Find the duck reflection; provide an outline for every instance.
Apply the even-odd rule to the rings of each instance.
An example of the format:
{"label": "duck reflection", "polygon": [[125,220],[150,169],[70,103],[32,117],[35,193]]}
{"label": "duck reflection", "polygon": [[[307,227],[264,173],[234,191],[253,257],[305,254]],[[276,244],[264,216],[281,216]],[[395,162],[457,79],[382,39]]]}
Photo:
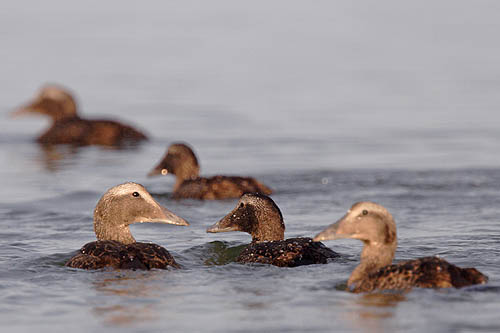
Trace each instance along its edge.
{"label": "duck reflection", "polygon": [[93,282],[93,286],[97,292],[96,303],[92,309],[92,313],[96,316],[102,318],[106,324],[114,326],[132,326],[146,321],[151,322],[161,318],[157,305],[160,300],[159,296],[166,287],[161,282],[161,272],[150,271],[146,274],[137,271],[121,272],[117,273],[116,271],[109,274],[113,274],[112,278],[107,275],[101,279]]}
{"label": "duck reflection", "polygon": [[38,145],[40,149],[40,153],[37,159],[45,168],[48,172],[54,172],[58,171],[63,167],[68,164],[72,164],[72,162],[78,153],[78,147],[69,145],[61,146],[47,145],[43,145]]}
{"label": "duck reflection", "polygon": [[347,317],[355,328],[360,330],[372,332],[384,332],[388,330],[387,324],[387,320],[393,317],[396,309],[399,303],[406,300],[404,293],[392,292],[384,292],[382,293],[375,293],[365,294],[355,297],[354,302],[351,307],[351,311]]}
{"label": "duck reflection", "polygon": [[[60,145],[38,144],[39,149],[39,153],[36,158],[36,161],[42,165],[48,172],[56,172],[74,165],[83,150],[88,149],[88,147],[83,147],[72,145]],[[119,146],[99,147],[99,150],[104,150],[108,152],[118,152],[126,150],[129,151],[136,151],[140,149],[138,145],[129,144],[129,145],[125,147]]]}

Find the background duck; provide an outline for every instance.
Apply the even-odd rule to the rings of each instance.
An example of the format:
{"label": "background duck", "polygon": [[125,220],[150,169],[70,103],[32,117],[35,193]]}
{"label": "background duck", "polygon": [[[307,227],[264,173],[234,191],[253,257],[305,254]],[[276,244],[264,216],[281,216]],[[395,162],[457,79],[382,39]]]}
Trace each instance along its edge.
{"label": "background duck", "polygon": [[176,182],[174,186],[174,198],[213,199],[240,198],[245,193],[259,193],[268,195],[272,193],[271,189],[253,178],[248,177],[226,176],[214,176],[209,178],[199,177],[200,168],[196,156],[191,148],[186,143],[174,143],[169,147],[165,156],[153,170],[147,176],[174,174],[176,177]]}
{"label": "background duck", "polygon": [[235,208],[221,220],[206,230],[211,233],[234,231],[241,231],[249,233],[252,237],[252,243],[241,252],[235,261],[242,262],[252,262],[270,264],[282,267],[292,267],[311,264],[325,264],[330,259],[339,257],[339,255],[319,242],[315,242],[310,238],[292,238],[284,240],[285,227],[281,211],[272,199],[267,196],[258,194],[245,194],[240,199]]}
{"label": "background duck", "polygon": [[80,146],[93,145],[118,146],[126,143],[147,140],[146,135],[130,126],[111,120],[88,120],[79,117],[75,100],[69,91],[61,87],[53,85],[47,85],[42,88],[37,96],[33,101],[14,112],[14,115],[18,115],[32,113],[36,113],[49,116],[52,120],[52,125],[48,130],[36,139],[37,142],[44,144],[71,144]]}
{"label": "background duck", "polygon": [[360,202],[353,205],[344,217],[314,237],[315,241],[345,238],[350,238],[362,240],[364,245],[361,255],[361,261],[349,277],[348,284],[349,289],[354,292],[365,292],[388,289],[407,290],[413,287],[432,288],[462,287],[475,284],[485,284],[489,278],[474,268],[459,268],[438,257],[426,257],[394,264],[392,263],[397,245],[396,225],[392,216],[384,207],[372,202]]}
{"label": "background duck", "polygon": [[100,199],[94,211],[94,231],[98,240],[85,244],[76,255],[67,262],[66,266],[85,269],[97,269],[107,267],[119,269],[150,269],[155,268],[164,269],[169,266],[180,267],[166,249],[156,244],[136,242],[129,229],[130,224],[140,222],[166,223],[170,224],[188,226],[188,222],[174,214],[157,203],[142,185],[130,182],[110,188]]}

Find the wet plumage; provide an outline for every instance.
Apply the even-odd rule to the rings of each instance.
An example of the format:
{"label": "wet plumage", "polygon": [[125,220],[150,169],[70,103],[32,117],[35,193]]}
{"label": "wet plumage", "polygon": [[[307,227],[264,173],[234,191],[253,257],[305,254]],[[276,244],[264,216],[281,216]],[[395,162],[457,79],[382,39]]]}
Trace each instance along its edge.
{"label": "wet plumage", "polygon": [[181,143],[175,143],[169,147],[165,156],[153,170],[149,174],[149,176],[172,174],[176,176],[176,182],[174,189],[173,197],[177,199],[185,198],[211,200],[233,198],[238,198],[247,193],[254,193],[271,194],[272,190],[252,177],[224,176],[219,175],[207,178],[198,176],[200,170],[198,161],[192,149],[188,145]]}
{"label": "wet plumage", "polygon": [[42,144],[70,144],[80,146],[94,145],[115,146],[121,146],[129,143],[147,140],[147,136],[130,126],[116,121],[104,119],[96,120],[89,120],[81,118],[77,112],[77,104],[73,97],[68,91],[61,87],[51,85],[43,87],[37,97],[30,103],[17,110],[14,114],[21,114],[36,113],[46,115],[52,119],[52,125],[47,131],[38,137],[36,141]]}
{"label": "wet plumage", "polygon": [[248,263],[258,263],[269,264],[281,267],[293,267],[312,264],[326,264],[331,259],[338,257],[337,254],[320,242],[315,242],[310,238],[289,238],[291,239],[263,242],[253,242],[244,249],[236,259],[237,262]]}
{"label": "wet plumage", "polygon": [[315,242],[310,238],[293,238],[285,240],[284,235],[285,226],[281,212],[272,199],[264,195],[256,194],[245,194],[240,199],[235,209],[217,223],[207,229],[210,233],[236,231],[248,232],[252,237],[252,243],[245,248],[236,259],[237,262],[270,264],[282,267],[293,267],[311,264],[324,264],[335,258],[339,257],[339,255],[319,242]]}
{"label": "wet plumage", "polygon": [[155,268],[164,269],[170,266],[177,268],[180,267],[166,249],[156,244],[136,242],[131,244],[125,244],[115,241],[94,241],[85,245],[80,249],[78,254],[71,258],[65,266],[84,269],[98,269],[108,267],[119,269],[140,269],[147,270]]}
{"label": "wet plumage", "polygon": [[392,215],[382,206],[372,202],[360,202],[353,205],[344,217],[314,237],[315,241],[344,238],[350,238],[362,240],[364,244],[360,263],[354,270],[348,280],[348,288],[354,292],[368,292],[378,290],[408,290],[414,287],[429,288],[445,288],[452,287],[459,288],[476,284],[484,284],[489,280],[486,276],[474,268],[461,268],[449,263],[445,260],[438,257],[426,257],[394,264],[392,262],[397,245],[396,226]]}
{"label": "wet plumage", "polygon": [[171,212],[157,203],[142,185],[134,183],[125,183],[109,189],[100,199],[94,211],[94,231],[98,240],[86,244],[65,264],[70,267],[85,269],[98,269],[106,267],[121,269],[150,269],[155,268],[164,269],[169,266],[180,267],[166,249],[156,244],[136,242],[130,232],[129,225],[136,222],[165,223],[177,225],[189,225],[186,221]]}

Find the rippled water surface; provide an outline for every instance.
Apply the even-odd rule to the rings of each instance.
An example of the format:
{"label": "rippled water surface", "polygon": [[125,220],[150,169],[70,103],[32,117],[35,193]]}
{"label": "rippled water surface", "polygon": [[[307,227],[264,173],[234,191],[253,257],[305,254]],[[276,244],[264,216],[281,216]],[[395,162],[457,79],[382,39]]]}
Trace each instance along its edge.
{"label": "rippled water surface", "polygon": [[[0,77],[0,183],[0,322],[3,331],[86,332],[97,330],[152,332],[175,331],[297,332],[306,331],[499,331],[500,287],[500,124],[500,83],[499,4],[494,1],[427,1],[411,4],[392,1],[381,3],[267,1],[236,4],[232,1],[126,3],[93,1],[77,4],[60,1],[11,2],[0,4]],[[396,261],[436,254],[460,266],[473,266],[491,277],[488,285],[455,290],[415,290],[406,294],[353,295],[342,288],[357,263],[362,244],[354,240],[328,241],[327,245],[344,256],[331,264],[287,268],[231,263],[239,247],[251,241],[249,235],[241,233],[207,234],[204,230],[232,209],[236,201],[205,202],[171,200],[172,177],[150,178],[144,176],[163,155],[169,142],[185,140],[195,147],[204,174],[238,174],[255,176],[276,190],[273,197],[285,216],[286,237],[311,236],[339,218],[355,201],[372,200],[385,205],[396,218],[399,244]],[[127,181],[143,183],[158,201],[191,223],[190,228],[144,224],[131,226],[136,239],[164,245],[182,266],[182,270],[150,271],[80,271],[62,266],[81,245],[95,239],[92,227],[92,209],[108,187]],[[28,99],[44,82],[57,82],[73,89],[86,116],[104,115],[131,122],[151,135],[152,141],[131,149],[72,148],[42,149],[32,139],[48,125],[46,118],[11,119],[7,113]]]}

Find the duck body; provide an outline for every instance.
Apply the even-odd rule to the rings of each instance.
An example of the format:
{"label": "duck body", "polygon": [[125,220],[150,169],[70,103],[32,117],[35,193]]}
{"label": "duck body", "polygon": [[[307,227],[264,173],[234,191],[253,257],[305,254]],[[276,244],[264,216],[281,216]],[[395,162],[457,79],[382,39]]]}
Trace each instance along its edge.
{"label": "duck body", "polygon": [[91,270],[109,267],[116,269],[140,269],[144,270],[155,269],[165,269],[170,266],[176,268],[180,268],[168,251],[164,248],[156,244],[137,242],[129,244],[125,244],[115,241],[95,241],[85,244],[79,251],[79,253],[69,260],[65,265],[69,267]]}
{"label": "duck body", "polygon": [[176,176],[176,181],[173,191],[173,197],[177,199],[189,198],[193,199],[212,200],[234,198],[238,198],[247,193],[258,193],[268,195],[273,192],[270,188],[255,179],[250,177],[228,176],[224,176],[220,175],[207,178],[199,176],[200,169],[198,161],[191,147],[184,143],[175,143],[170,145],[165,156],[153,169],[148,175],[151,176],[172,174]]}
{"label": "duck body", "polygon": [[147,270],[155,268],[162,269],[169,267],[180,267],[166,249],[156,244],[136,242],[129,229],[129,225],[138,222],[161,223],[188,226],[189,223],[156,202],[142,185],[129,182],[111,188],[101,197],[94,211],[94,229],[97,240],[84,245],[65,265],[72,268],[89,269],[99,269],[107,267],[118,269],[142,269]]}
{"label": "duck body", "polygon": [[293,267],[312,264],[326,264],[332,259],[340,257],[337,253],[328,248],[324,244],[314,241],[310,238],[296,238],[284,239],[285,226],[281,212],[278,207],[271,198],[265,195],[247,193],[242,196],[234,209],[217,223],[206,230],[211,233],[234,231],[241,231],[249,233],[252,237],[252,243],[242,250],[236,261],[243,263],[258,263],[269,264],[281,267]]}
{"label": "duck body", "polygon": [[37,138],[37,142],[48,145],[63,144],[70,144],[80,146],[94,145],[115,146],[120,146],[128,143],[144,141],[148,139],[146,135],[130,126],[111,120],[88,120],[80,117],[77,112],[77,104],[71,93],[67,90],[59,86],[51,85],[47,85],[42,88],[36,98],[26,105],[18,109],[14,114],[41,114],[47,116],[52,119],[52,125],[47,131]]}
{"label": "duck body", "polygon": [[142,133],[130,126],[122,124],[116,121],[108,120],[88,120],[77,117],[72,117],[55,121],[47,131],[37,138],[38,143],[49,145],[60,144],[70,144],[78,146],[98,145],[109,146],[122,146],[129,143],[138,142],[148,138]]}
{"label": "duck body", "polygon": [[384,206],[371,202],[358,202],[352,206],[344,216],[335,223],[331,225],[314,237],[315,241],[346,238],[358,239],[364,243],[359,265],[352,272],[347,282],[349,290],[356,292],[366,292],[386,290],[409,290],[414,287],[427,288],[447,288],[452,287],[459,288],[476,284],[485,284],[489,278],[474,268],[460,268],[438,257],[425,257],[393,264],[392,263],[397,246],[396,225],[392,216]]}
{"label": "duck body", "polygon": [[269,264],[280,267],[294,267],[313,264],[326,264],[331,260],[339,257],[339,254],[333,251],[320,242],[315,242],[310,238],[289,238],[291,239],[263,242],[253,242],[242,251],[236,259],[237,262],[244,263],[256,263]]}
{"label": "duck body", "polygon": [[474,268],[461,268],[449,263],[445,260],[435,256],[433,257],[425,257],[385,266],[378,270],[367,275],[366,277],[350,286],[351,291],[356,292],[370,292],[378,290],[407,290],[413,287],[426,288],[448,288],[453,287],[458,288],[478,284],[483,284],[487,282],[488,278],[480,272]]}
{"label": "duck body", "polygon": [[254,179],[249,177],[227,176],[218,176],[208,177],[210,178],[199,177],[192,179],[185,180],[174,190],[173,197],[177,199],[188,198],[206,200],[213,200],[234,198],[238,198],[247,193],[252,193],[271,194],[272,190],[263,184]]}

